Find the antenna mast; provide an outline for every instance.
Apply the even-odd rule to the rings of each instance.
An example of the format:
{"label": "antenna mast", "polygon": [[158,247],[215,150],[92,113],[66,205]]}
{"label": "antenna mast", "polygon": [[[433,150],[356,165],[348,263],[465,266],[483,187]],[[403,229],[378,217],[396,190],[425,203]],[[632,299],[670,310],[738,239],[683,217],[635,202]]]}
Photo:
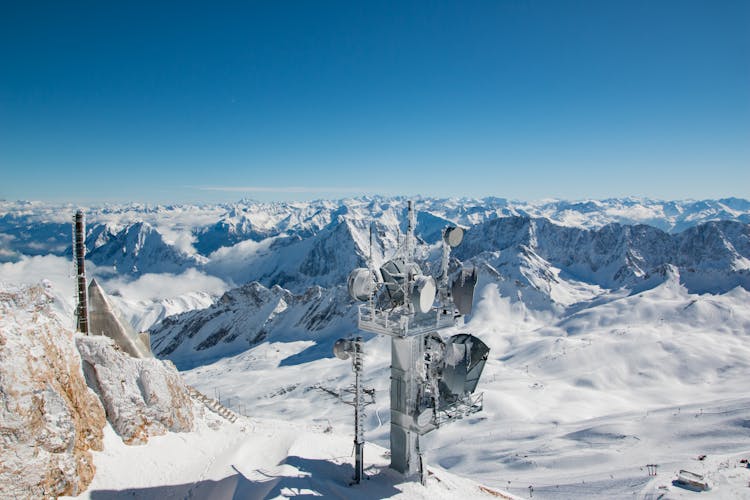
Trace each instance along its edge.
{"label": "antenna mast", "polygon": [[355,459],[354,484],[359,484],[364,476],[364,467],[363,454],[365,441],[364,434],[365,407],[374,403],[374,389],[369,389],[362,386],[361,379],[363,368],[362,336],[339,339],[334,345],[334,355],[340,359],[352,358],[352,369],[355,374],[355,382],[353,388],[344,391],[354,395],[351,400],[344,399],[341,395],[326,389],[322,389],[326,392],[338,396],[341,401],[353,406],[355,411],[355,419],[354,426],[355,430],[354,445]]}
{"label": "antenna mast", "polygon": [[89,335],[88,322],[87,289],[86,286],[85,261],[85,219],[83,211],[79,209],[76,213],[74,219],[74,261],[77,284],[77,306],[76,310],[77,330],[85,335]]}
{"label": "antenna mast", "polygon": [[448,274],[450,249],[459,246],[463,238],[463,228],[449,225],[443,232],[443,253],[439,288],[435,278],[424,273],[415,261],[416,245],[414,234],[416,223],[412,201],[408,201],[405,240],[392,259],[382,264],[378,273],[363,268],[353,269],[348,280],[349,293],[353,299],[364,302],[358,309],[358,326],[360,330],[391,337],[391,427],[390,432],[391,468],[407,476],[419,474],[425,480],[420,437],[443,425],[480,411],[482,407],[482,395],[474,392],[490,349],[477,337],[465,333],[443,338],[440,332],[463,324],[463,317],[471,312],[477,270],[462,269],[452,284]]}

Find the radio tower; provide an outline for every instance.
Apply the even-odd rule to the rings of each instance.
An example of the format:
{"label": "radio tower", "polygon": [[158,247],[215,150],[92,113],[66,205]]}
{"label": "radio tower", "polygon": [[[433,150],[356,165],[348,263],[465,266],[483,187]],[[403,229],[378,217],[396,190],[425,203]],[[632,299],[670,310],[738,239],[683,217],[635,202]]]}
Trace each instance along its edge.
{"label": "radio tower", "polygon": [[76,326],[78,331],[87,335],[89,334],[88,323],[87,291],[85,269],[85,220],[83,211],[79,209],[75,214],[74,223],[74,262],[77,285],[77,289]]}
{"label": "radio tower", "polygon": [[391,468],[407,476],[419,474],[423,483],[426,478],[419,438],[443,425],[480,411],[483,404],[482,394],[473,394],[490,350],[478,337],[462,332],[445,338],[441,334],[463,326],[464,316],[471,313],[477,275],[475,269],[459,269],[452,281],[449,276],[450,251],[462,243],[463,229],[455,225],[444,228],[440,282],[423,272],[415,260],[416,241],[414,235],[416,220],[413,204],[409,201],[407,205],[407,229],[404,241],[394,257],[375,271],[370,257],[367,268],[353,269],[348,280],[349,295],[362,303],[358,309],[358,328],[363,331],[391,337],[391,395],[390,430]]}

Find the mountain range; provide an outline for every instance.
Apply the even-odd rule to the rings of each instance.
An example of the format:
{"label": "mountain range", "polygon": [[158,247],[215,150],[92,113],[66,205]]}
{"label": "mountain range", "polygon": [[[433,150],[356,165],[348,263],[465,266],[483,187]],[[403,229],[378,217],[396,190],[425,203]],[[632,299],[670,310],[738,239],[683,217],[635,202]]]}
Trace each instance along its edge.
{"label": "mountain range", "polygon": [[[479,387],[485,393],[483,413],[432,433],[423,445],[427,463],[522,496],[533,483],[535,496],[551,498],[658,495],[664,478],[651,479],[641,470],[646,463],[658,463],[666,473],[686,467],[710,476],[717,493],[735,494],[742,478],[722,465],[750,452],[749,415],[745,386],[750,370],[750,309],[750,202],[738,199],[691,201],[615,200],[516,202],[501,199],[451,200],[416,198],[417,259],[425,273],[438,274],[441,232],[447,224],[465,228],[463,242],[451,252],[450,271],[471,267],[479,271],[473,311],[456,331],[474,333],[492,349]],[[111,205],[87,208],[87,265],[138,330],[150,330],[153,352],[175,363],[191,386],[251,410],[255,417],[350,430],[350,413],[330,400],[329,388],[350,383],[351,366],[332,357],[332,343],[356,332],[357,305],[348,295],[345,282],[350,271],[371,261],[376,268],[396,252],[405,231],[406,198],[378,198],[270,204],[249,201],[220,205]],[[62,317],[72,318],[73,281],[70,269],[70,223],[75,207],[0,201],[0,282],[10,283],[45,278],[55,283],[49,290]],[[365,384],[376,389],[377,400],[366,417],[366,439],[387,448],[389,340],[365,334]]]}

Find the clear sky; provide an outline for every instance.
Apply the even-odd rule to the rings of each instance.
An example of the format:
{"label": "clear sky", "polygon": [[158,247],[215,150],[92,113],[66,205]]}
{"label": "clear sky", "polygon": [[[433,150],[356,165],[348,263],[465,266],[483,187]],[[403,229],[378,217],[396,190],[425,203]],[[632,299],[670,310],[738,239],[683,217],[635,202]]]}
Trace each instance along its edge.
{"label": "clear sky", "polygon": [[4,1],[0,7],[0,199],[35,199],[55,201],[138,201],[157,202],[334,198],[364,194],[417,194],[441,196],[497,196],[530,201],[550,197],[573,199],[636,196],[672,199],[736,196],[750,198],[750,0],[431,1],[284,1],[192,2]]}

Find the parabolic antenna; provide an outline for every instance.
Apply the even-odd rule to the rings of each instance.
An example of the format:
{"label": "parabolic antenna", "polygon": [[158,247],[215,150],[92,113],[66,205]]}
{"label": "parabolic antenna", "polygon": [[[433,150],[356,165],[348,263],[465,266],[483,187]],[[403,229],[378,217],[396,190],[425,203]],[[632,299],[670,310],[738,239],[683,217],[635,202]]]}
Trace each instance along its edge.
{"label": "parabolic antenna", "polygon": [[439,385],[441,400],[449,404],[464,395],[474,393],[489,353],[489,347],[478,338],[469,334],[459,334],[451,337],[447,342],[443,361],[442,375]]}
{"label": "parabolic antenna", "polygon": [[351,297],[356,300],[361,301],[365,301],[369,300],[375,288],[375,280],[370,270],[366,268],[355,268],[350,274],[348,280],[348,290]]}
{"label": "parabolic antenna", "polygon": [[452,284],[451,289],[451,293],[454,304],[460,315],[467,315],[471,313],[473,303],[474,291],[477,280],[477,273],[475,268],[469,269],[462,269]]}
{"label": "parabolic antenna", "polygon": [[445,229],[444,236],[444,240],[450,247],[454,248],[460,245],[463,239],[464,232],[462,228],[458,227],[450,226]]}
{"label": "parabolic antenna", "polygon": [[352,340],[341,338],[343,339],[339,339],[334,343],[333,350],[335,356],[340,359],[345,360],[349,358],[352,351]]}
{"label": "parabolic antenna", "polygon": [[431,309],[437,293],[437,287],[435,279],[430,276],[420,275],[416,277],[411,289],[411,298],[415,311],[422,313],[427,313]]}
{"label": "parabolic antenna", "polygon": [[404,299],[403,286],[405,281],[421,274],[421,270],[417,264],[413,262],[406,262],[402,259],[394,259],[388,261],[381,266],[380,271],[390,300],[393,305],[400,305],[404,303]]}

